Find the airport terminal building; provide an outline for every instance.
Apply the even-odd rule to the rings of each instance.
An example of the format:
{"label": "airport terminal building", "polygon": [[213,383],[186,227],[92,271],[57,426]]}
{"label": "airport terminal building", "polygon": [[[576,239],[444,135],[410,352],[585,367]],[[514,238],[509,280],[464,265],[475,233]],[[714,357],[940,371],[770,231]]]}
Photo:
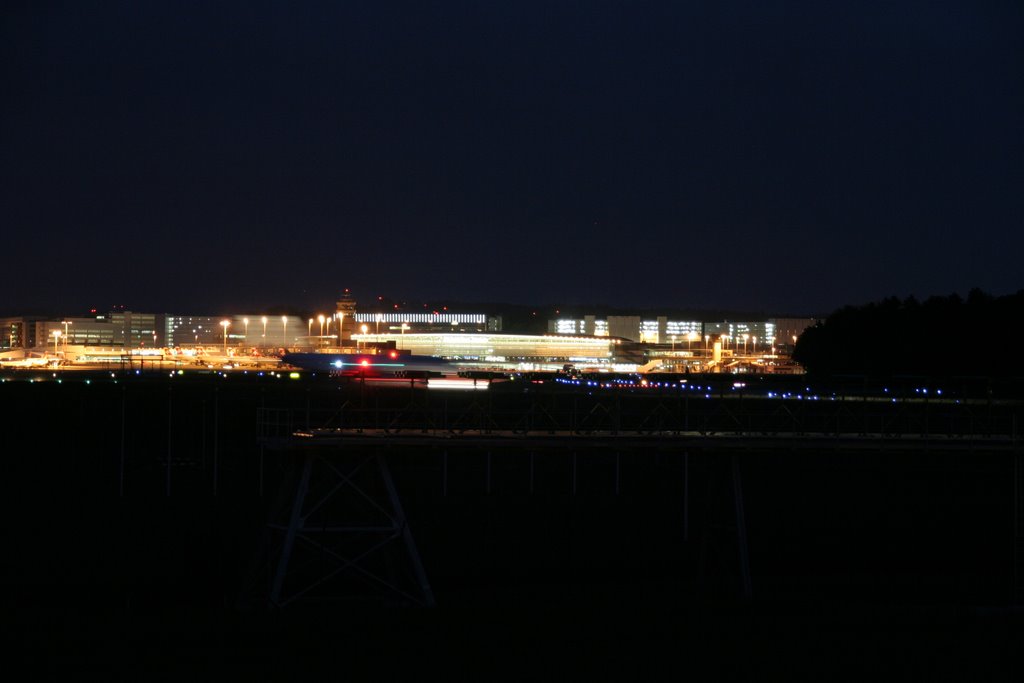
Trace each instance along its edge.
{"label": "airport terminal building", "polygon": [[394,346],[414,354],[446,358],[469,367],[503,369],[534,370],[560,370],[566,365],[586,368],[629,371],[636,367],[628,356],[631,349],[622,347],[623,341],[614,338],[559,335],[526,335],[490,333],[401,333],[388,332],[379,334],[359,334],[352,337],[357,346]]}

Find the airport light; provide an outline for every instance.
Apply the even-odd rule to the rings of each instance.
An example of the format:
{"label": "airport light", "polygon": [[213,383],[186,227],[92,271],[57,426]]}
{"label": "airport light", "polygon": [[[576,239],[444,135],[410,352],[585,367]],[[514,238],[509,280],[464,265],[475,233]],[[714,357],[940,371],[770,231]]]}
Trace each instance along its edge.
{"label": "airport light", "polygon": [[344,312],[340,311],[336,314],[339,321],[338,328],[338,343],[340,348],[342,342],[343,326]]}
{"label": "airport light", "polygon": [[752,348],[751,352],[756,355],[756,351],[757,337],[755,334],[752,338]]}
{"label": "airport light", "polygon": [[249,320],[247,317],[243,318],[243,322],[245,331],[245,340],[244,340],[247,345],[248,341],[248,330]]}
{"label": "airport light", "polygon": [[333,317],[328,315],[325,319],[326,325],[326,336],[330,337],[330,328],[331,322],[333,319]]}
{"label": "airport light", "polygon": [[311,326],[314,320],[315,319],[311,318],[308,320],[307,333],[307,337],[311,337]]}
{"label": "airport light", "polygon": [[266,316],[263,316],[261,319],[263,326],[263,332],[262,336],[264,345],[265,345],[265,343],[267,324],[268,320]]}
{"label": "airport light", "polygon": [[227,331],[230,324],[230,320],[223,320],[219,323],[223,328],[224,353],[226,357],[227,354]]}
{"label": "airport light", "polygon": [[671,343],[672,344],[671,348],[673,355],[674,353],[674,347],[676,339],[676,335],[674,334],[670,335]]}
{"label": "airport light", "polygon": [[379,335],[379,327],[381,320],[381,314],[379,313],[377,314],[376,315],[376,335],[380,336]]}
{"label": "airport light", "polygon": [[324,334],[324,325],[325,319],[324,315],[320,314],[317,318],[320,325],[320,333],[321,341]]}
{"label": "airport light", "polygon": [[64,340],[63,344],[66,352],[67,348],[69,334],[68,333],[68,327],[73,322],[65,320],[60,323],[64,325]]}
{"label": "airport light", "polygon": [[58,351],[58,342],[61,336],[60,330],[53,330],[54,344],[54,352],[56,357]]}

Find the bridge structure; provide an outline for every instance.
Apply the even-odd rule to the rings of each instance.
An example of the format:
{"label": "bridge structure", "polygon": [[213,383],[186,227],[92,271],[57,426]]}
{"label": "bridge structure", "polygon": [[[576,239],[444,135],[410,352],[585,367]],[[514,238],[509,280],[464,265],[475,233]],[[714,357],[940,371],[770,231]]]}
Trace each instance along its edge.
{"label": "bridge structure", "polygon": [[288,472],[268,523],[257,576],[263,577],[261,590],[248,589],[278,608],[304,601],[373,596],[402,604],[433,605],[434,595],[388,463],[398,460],[416,464],[415,486],[434,488],[444,497],[467,485],[488,496],[510,491],[530,497],[554,480],[565,495],[619,496],[638,475],[665,479],[660,493],[679,503],[680,534],[663,542],[688,546],[697,560],[697,582],[706,581],[711,573],[725,574],[732,596],[745,601],[754,596],[741,461],[751,454],[891,453],[1009,457],[1014,460],[1014,590],[1020,600],[1024,453],[1018,429],[1020,406],[1012,403],[941,401],[771,401],[727,394],[713,401],[677,395],[624,396],[541,392],[509,398],[477,391],[454,400],[440,399],[409,384],[409,392],[373,390],[350,396],[330,409],[312,412],[308,406],[262,406],[257,414],[260,459],[270,452],[284,458]]}

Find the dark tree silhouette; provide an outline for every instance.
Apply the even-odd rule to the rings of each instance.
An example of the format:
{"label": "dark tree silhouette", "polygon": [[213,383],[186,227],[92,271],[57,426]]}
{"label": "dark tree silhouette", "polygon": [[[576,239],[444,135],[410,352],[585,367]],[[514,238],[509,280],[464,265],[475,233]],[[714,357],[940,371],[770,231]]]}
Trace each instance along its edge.
{"label": "dark tree silhouette", "polygon": [[974,375],[995,376],[1019,373],[1015,343],[1024,346],[1024,339],[1015,340],[1011,333],[1024,319],[1024,289],[1010,295],[995,297],[974,288],[968,295],[966,301],[956,294],[944,297],[934,296],[921,303],[912,297],[902,301],[893,297],[858,307],[848,306],[835,311],[822,323],[805,331],[797,341],[793,357],[814,375],[858,374],[880,377],[904,374],[938,376]]}

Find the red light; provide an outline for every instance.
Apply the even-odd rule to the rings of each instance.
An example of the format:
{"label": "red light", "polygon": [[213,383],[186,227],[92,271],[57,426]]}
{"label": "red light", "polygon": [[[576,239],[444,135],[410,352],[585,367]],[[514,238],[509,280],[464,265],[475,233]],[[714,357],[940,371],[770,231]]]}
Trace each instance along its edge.
{"label": "red light", "polygon": [[391,351],[389,355],[391,359],[397,358],[397,352],[395,351]]}
{"label": "red light", "polygon": [[363,359],[360,364],[363,366],[367,366],[369,365],[369,361],[365,359]]}

